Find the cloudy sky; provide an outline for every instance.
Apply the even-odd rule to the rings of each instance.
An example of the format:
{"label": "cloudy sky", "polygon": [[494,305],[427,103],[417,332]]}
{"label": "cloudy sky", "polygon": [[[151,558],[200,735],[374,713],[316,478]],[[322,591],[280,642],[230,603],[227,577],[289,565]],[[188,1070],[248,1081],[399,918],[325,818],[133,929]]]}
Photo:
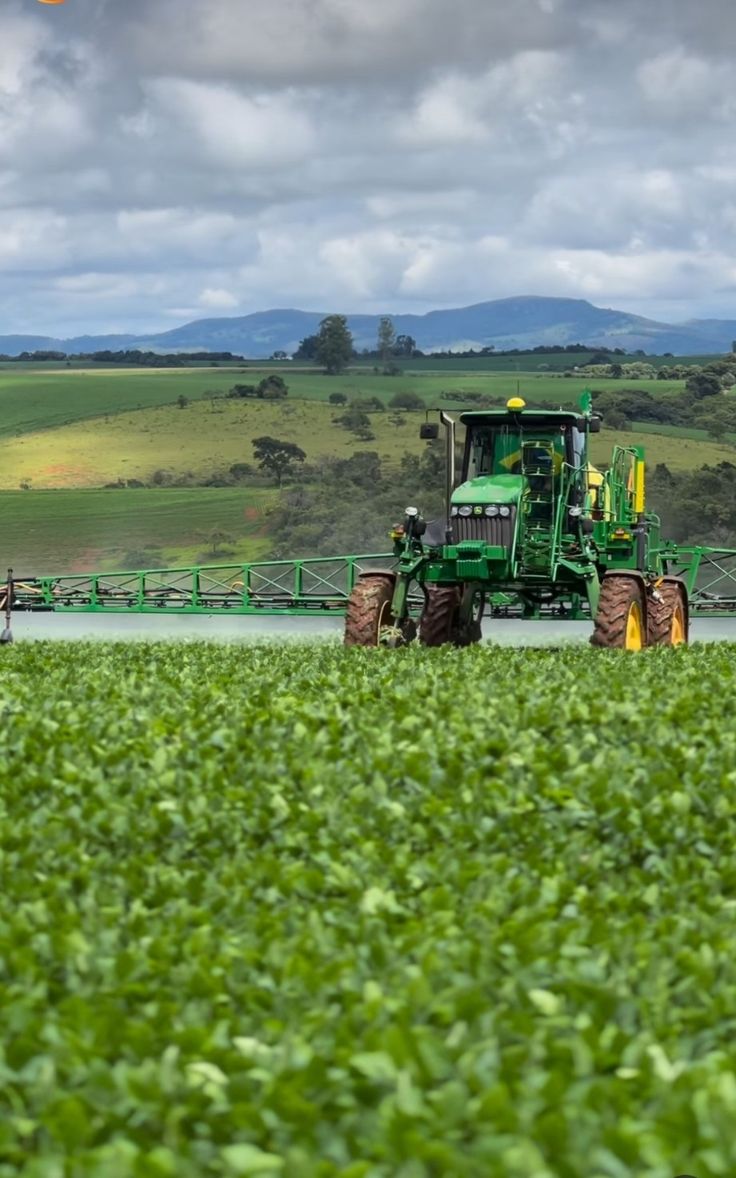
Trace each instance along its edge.
{"label": "cloudy sky", "polygon": [[347,311],[415,311],[529,293],[578,297],[660,318],[734,317],[736,284],[736,6],[732,0],[267,0],[69,0],[54,6],[31,0],[0,1],[0,332],[154,331],[202,316],[242,314],[274,306]]}

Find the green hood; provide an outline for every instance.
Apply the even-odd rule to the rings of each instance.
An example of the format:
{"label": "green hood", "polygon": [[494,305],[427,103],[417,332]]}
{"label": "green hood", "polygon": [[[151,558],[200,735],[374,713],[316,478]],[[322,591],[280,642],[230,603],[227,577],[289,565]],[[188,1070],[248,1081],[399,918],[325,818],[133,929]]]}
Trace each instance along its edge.
{"label": "green hood", "polygon": [[518,504],[524,485],[524,478],[520,475],[501,474],[489,476],[481,476],[464,483],[455,490],[452,495],[452,504],[459,506],[465,504],[475,505],[498,504]]}

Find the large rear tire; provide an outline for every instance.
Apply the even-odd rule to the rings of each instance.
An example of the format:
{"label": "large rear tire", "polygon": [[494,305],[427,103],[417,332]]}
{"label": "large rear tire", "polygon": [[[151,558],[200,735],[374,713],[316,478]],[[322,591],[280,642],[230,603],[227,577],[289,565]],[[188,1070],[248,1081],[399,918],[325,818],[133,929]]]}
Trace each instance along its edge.
{"label": "large rear tire", "polygon": [[615,649],[640,650],[647,645],[646,616],[643,586],[636,577],[609,574],[602,580],[598,609],[594,624],[594,631],[590,641],[594,646]]}
{"label": "large rear tire", "polygon": [[650,599],[648,613],[648,645],[660,645],[671,646],[688,643],[688,611],[685,597],[681,588],[677,583],[664,581],[656,589],[661,600]]}

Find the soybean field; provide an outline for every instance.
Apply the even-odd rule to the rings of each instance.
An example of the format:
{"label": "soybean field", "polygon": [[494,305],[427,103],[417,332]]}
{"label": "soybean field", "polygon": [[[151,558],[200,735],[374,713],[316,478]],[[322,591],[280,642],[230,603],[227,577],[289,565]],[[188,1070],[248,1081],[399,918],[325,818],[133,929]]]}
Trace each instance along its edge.
{"label": "soybean field", "polygon": [[723,685],[732,675],[734,648],[725,644],[642,653],[468,649],[343,650],[336,645],[40,644],[4,648],[0,657],[0,758],[4,766],[0,951],[3,1057],[0,1175],[135,1178],[277,1175],[287,1178],[534,1178],[717,1177],[735,1172],[736,966],[736,732],[723,718]]}

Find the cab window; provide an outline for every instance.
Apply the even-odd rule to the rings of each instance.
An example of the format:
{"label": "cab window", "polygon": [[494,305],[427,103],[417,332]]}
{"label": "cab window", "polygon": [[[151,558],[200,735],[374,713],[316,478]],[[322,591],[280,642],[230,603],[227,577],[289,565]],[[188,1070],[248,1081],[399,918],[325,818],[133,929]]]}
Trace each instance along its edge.
{"label": "cab window", "polygon": [[551,442],[554,451],[555,467],[559,468],[567,460],[565,427],[543,425],[538,429],[533,428],[530,422],[530,427],[522,430],[505,426],[475,426],[472,431],[469,449],[469,467],[466,477],[471,478],[486,475],[515,474],[521,473],[523,453],[528,461],[535,451],[533,443],[540,442],[539,451],[548,455]]}

